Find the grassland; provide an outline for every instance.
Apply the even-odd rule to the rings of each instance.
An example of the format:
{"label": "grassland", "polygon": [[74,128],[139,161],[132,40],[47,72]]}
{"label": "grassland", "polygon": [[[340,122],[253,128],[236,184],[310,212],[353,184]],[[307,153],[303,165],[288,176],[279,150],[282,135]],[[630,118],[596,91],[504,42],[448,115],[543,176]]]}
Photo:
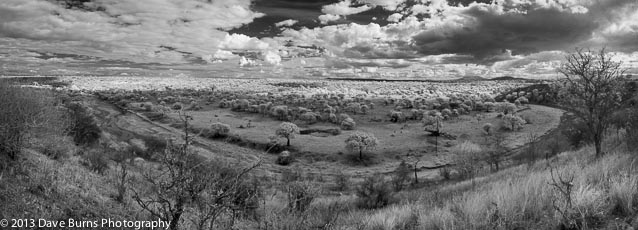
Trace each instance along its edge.
{"label": "grassland", "polygon": [[[427,135],[420,121],[407,119],[394,122],[389,113],[397,110],[407,114],[413,109],[401,108],[400,99],[419,100],[415,89],[428,86],[414,86],[401,82],[382,87],[376,83],[354,83],[343,97],[346,104],[362,93],[370,97],[359,102],[376,105],[365,113],[348,113],[357,123],[355,130],[343,130],[336,134],[314,133],[296,136],[288,149],[296,159],[289,165],[277,165],[278,153],[267,153],[257,145],[268,143],[282,121],[269,115],[220,107],[221,99],[215,96],[241,99],[241,94],[265,95],[274,91],[273,102],[303,91],[313,94],[330,94],[348,87],[346,83],[314,82],[310,88],[279,80],[264,85],[263,81],[233,83],[225,80],[219,85],[202,83],[215,80],[198,79],[183,81],[201,90],[175,90],[183,86],[160,83],[149,88],[150,82],[126,82],[119,78],[102,78],[97,85],[89,85],[90,81],[67,79],[60,89],[51,90],[41,86],[32,87],[41,92],[55,92],[38,96],[61,102],[47,104],[46,108],[58,108],[65,100],[80,103],[90,111],[102,133],[97,144],[76,146],[63,132],[45,136],[42,130],[33,130],[15,167],[4,166],[0,175],[0,199],[4,204],[0,209],[0,218],[40,217],[50,219],[84,219],[113,218],[142,220],[154,218],[134,201],[132,191],[152,190],[144,180],[145,173],[162,167],[161,162],[138,151],[154,147],[150,138],[179,140],[183,134],[179,115],[188,114],[193,117],[189,122],[193,131],[203,130],[216,122],[228,124],[231,130],[228,138],[193,137],[190,149],[207,161],[228,162],[240,169],[260,162],[260,166],[250,173],[259,182],[262,192],[253,214],[246,216],[223,216],[213,229],[363,229],[629,229],[638,225],[635,219],[638,195],[634,151],[627,148],[622,134],[610,135],[605,144],[609,152],[601,159],[594,158],[590,145],[543,159],[529,158],[526,165],[513,159],[513,153],[526,154],[532,141],[538,141],[534,148],[544,149],[548,147],[541,136],[555,132],[564,116],[562,110],[538,105],[518,105],[516,114],[528,121],[520,130],[508,131],[503,128],[502,113],[479,109],[445,119],[443,129],[447,136],[437,138]],[[473,156],[477,167],[472,176],[446,179],[440,168],[458,169],[456,146],[468,140],[488,150],[492,141],[483,129],[485,123],[494,124],[496,132],[502,134],[508,154],[503,158],[503,166],[499,172],[490,172],[483,156]],[[409,163],[417,162],[416,169],[420,182],[413,184],[411,171],[405,184],[407,188],[400,191],[388,191],[388,206],[374,209],[362,208],[360,188],[371,176],[393,182],[400,162],[405,160]],[[364,164],[356,162],[345,149],[344,139],[356,130],[372,133],[379,139],[379,148],[367,153],[372,159]],[[446,93],[447,87],[458,88],[456,84],[448,86],[438,85],[426,94],[442,97],[458,94],[478,94],[487,96],[510,91],[518,82],[495,86],[467,83],[457,92]],[[307,208],[300,212],[292,211],[290,205],[292,184],[303,186],[312,198]],[[318,129],[339,129],[340,125],[325,121],[310,124],[293,118],[301,130]],[[197,105],[197,109],[166,110],[161,103],[171,93],[183,107]],[[179,229],[194,229],[197,212],[193,208],[186,211]],[[126,194],[119,201],[123,164],[127,167]],[[166,115],[160,119],[148,116],[162,111]],[[566,180],[570,186],[567,195],[560,192],[565,190]],[[121,154],[127,155],[126,161],[117,160]],[[55,149],[59,154],[51,155],[47,149]],[[392,103],[386,103],[389,97],[399,99]],[[249,93],[244,92],[244,87],[255,88]],[[172,82],[176,79],[163,79],[159,82]],[[281,146],[285,141],[280,137],[277,141]],[[371,88],[376,93],[364,93]]]}

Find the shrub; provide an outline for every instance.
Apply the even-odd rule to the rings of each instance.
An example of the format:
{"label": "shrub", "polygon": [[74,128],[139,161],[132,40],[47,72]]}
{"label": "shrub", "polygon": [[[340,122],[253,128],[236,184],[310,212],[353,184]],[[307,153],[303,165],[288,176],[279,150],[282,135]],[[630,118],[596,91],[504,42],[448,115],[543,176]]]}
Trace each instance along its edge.
{"label": "shrub", "polygon": [[485,135],[492,135],[494,131],[493,129],[494,129],[492,124],[490,123],[486,123],[482,126],[482,130]]}
{"label": "shrub", "polygon": [[399,191],[403,190],[405,183],[409,181],[410,179],[410,171],[411,173],[410,167],[405,161],[401,161],[401,162],[397,167],[393,173],[392,178],[392,183],[394,190],[398,192]]}
{"label": "shrub", "polygon": [[344,191],[348,190],[350,182],[349,178],[350,177],[342,172],[344,171],[339,171],[335,176],[335,181],[336,187],[334,188],[338,191]]}
{"label": "shrub", "polygon": [[230,126],[222,123],[217,122],[212,124],[206,132],[205,132],[207,137],[212,138],[220,138],[227,137],[230,132]]}
{"label": "shrub", "polygon": [[524,119],[517,115],[509,114],[507,114],[503,116],[502,119],[504,125],[503,127],[508,130],[513,131],[520,130],[523,126],[526,123]]}
{"label": "shrub", "polygon": [[44,142],[42,146],[41,152],[45,155],[52,159],[57,160],[66,158],[73,154],[73,143],[69,140],[63,136],[50,136],[52,137],[47,137],[42,141]]}
{"label": "shrub", "polygon": [[0,155],[8,156],[11,159],[16,159],[21,150],[30,127],[27,125],[37,119],[41,112],[41,101],[36,97],[40,95],[36,90],[18,88],[10,85],[7,80],[0,80]]}
{"label": "shrub", "polygon": [[317,114],[316,114],[312,112],[306,112],[302,114],[301,114],[299,118],[303,121],[307,123],[308,124],[313,124],[317,122]]}
{"label": "shrub", "polygon": [[99,139],[101,135],[101,130],[96,121],[94,117],[87,108],[82,105],[78,103],[72,103],[67,106],[69,113],[71,124],[67,130],[68,134],[73,137],[74,142],[78,145],[90,145],[96,143]]}
{"label": "shrub", "polygon": [[276,163],[280,165],[289,165],[294,160],[289,151],[284,151],[280,153],[276,160]]}
{"label": "shrub", "polygon": [[108,160],[104,154],[104,151],[93,149],[95,150],[89,150],[88,152],[84,152],[83,156],[83,160],[82,162],[85,167],[100,174],[103,174],[109,166],[108,165]]}
{"label": "shrub", "polygon": [[297,212],[304,212],[309,207],[313,200],[317,197],[318,193],[317,189],[314,186],[311,182],[307,181],[295,181],[297,182],[290,183],[287,188],[288,204],[289,210]]}
{"label": "shrub", "polygon": [[459,174],[463,178],[470,178],[474,176],[475,171],[477,167],[477,159],[482,152],[482,150],[480,146],[469,141],[464,142],[451,148],[451,152],[455,153],[456,157],[455,161],[456,165],[455,166]]}
{"label": "shrub", "polygon": [[391,203],[392,193],[390,187],[385,181],[382,175],[372,175],[366,178],[359,186],[356,191],[357,196],[359,197],[358,201],[358,205],[360,208],[371,209],[381,208],[386,206]]}
{"label": "shrub", "polygon": [[342,121],[340,125],[341,129],[346,130],[353,130],[356,125],[356,123],[353,119],[348,117]]}

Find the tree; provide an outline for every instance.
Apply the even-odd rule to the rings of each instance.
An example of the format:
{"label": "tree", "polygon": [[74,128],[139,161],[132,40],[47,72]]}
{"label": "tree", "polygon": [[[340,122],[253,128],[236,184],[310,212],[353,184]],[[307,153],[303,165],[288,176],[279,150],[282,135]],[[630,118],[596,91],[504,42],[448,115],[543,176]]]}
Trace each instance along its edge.
{"label": "tree", "polygon": [[444,119],[442,115],[438,112],[433,115],[427,115],[422,119],[422,123],[425,128],[425,131],[430,132],[432,136],[435,136],[435,151],[438,152],[438,136],[440,136],[440,129],[442,128]]}
{"label": "tree", "polygon": [[489,164],[492,171],[499,171],[500,169],[500,163],[503,159],[507,153],[507,149],[505,145],[505,136],[502,134],[497,134],[492,137],[492,142],[490,148],[486,150],[486,162]]}
{"label": "tree", "polygon": [[368,150],[372,150],[376,148],[378,141],[376,137],[372,134],[364,132],[357,131],[349,136],[345,141],[346,143],[346,147],[349,151],[354,152],[359,152],[359,160],[361,161],[363,157],[363,151]]}
{"label": "tree", "polygon": [[407,164],[405,160],[399,164],[395,170],[392,175],[392,179],[391,181],[394,188],[396,192],[403,190],[405,183],[406,182],[410,180],[409,176],[411,172],[411,170],[410,165]]}
{"label": "tree", "polygon": [[524,119],[517,115],[513,114],[508,114],[502,117],[504,127],[509,130],[514,131],[521,129],[526,122]]}
{"label": "tree", "polygon": [[287,122],[283,122],[276,131],[276,135],[287,139],[287,146],[290,146],[290,139],[294,139],[296,133],[297,135],[300,131],[298,127],[298,126],[293,123]]}
{"label": "tree", "polygon": [[588,134],[594,142],[596,154],[598,157],[603,155],[602,143],[606,129],[610,126],[611,115],[622,108],[622,99],[624,95],[624,90],[622,76],[626,70],[621,67],[621,62],[612,61],[612,56],[603,49],[596,51],[577,49],[577,51],[566,56],[566,61],[558,70],[565,78],[561,79],[557,85],[559,91],[558,93],[557,102],[580,119],[585,122],[588,128]]}
{"label": "tree", "polygon": [[468,177],[473,178],[476,169],[479,167],[476,160],[482,152],[482,150],[480,146],[476,144],[469,141],[464,142],[451,148],[451,152],[455,153],[456,157],[455,162],[457,170],[461,176],[465,178]]}
{"label": "tree", "polygon": [[162,166],[155,170],[151,169],[143,175],[149,187],[144,193],[132,188],[133,198],[142,209],[148,211],[151,215],[166,221],[170,221],[169,229],[177,230],[183,215],[193,207],[199,209],[199,218],[196,222],[200,230],[208,222],[212,229],[215,217],[239,204],[247,203],[241,200],[245,195],[246,189],[243,185],[243,179],[248,173],[259,165],[261,161],[247,168],[239,170],[237,166],[225,165],[218,161],[206,160],[190,148],[191,138],[188,131],[188,121],[191,117],[179,114],[185,125],[184,130],[183,143],[169,142],[163,154],[157,154],[158,160]]}

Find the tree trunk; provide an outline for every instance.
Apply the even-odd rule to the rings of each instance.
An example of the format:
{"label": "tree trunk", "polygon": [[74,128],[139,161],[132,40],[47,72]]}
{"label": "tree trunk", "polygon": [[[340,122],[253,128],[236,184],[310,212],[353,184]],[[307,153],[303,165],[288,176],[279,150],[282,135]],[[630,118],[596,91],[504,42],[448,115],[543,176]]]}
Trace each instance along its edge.
{"label": "tree trunk", "polygon": [[602,152],[602,138],[598,137],[595,137],[595,146],[596,156],[597,158],[602,157],[603,153]]}
{"label": "tree trunk", "polygon": [[169,229],[174,230],[178,230],[178,227],[179,221],[183,212],[183,208],[184,204],[180,201],[177,202],[176,207],[177,210],[173,213],[172,212],[171,220],[170,224]]}
{"label": "tree trunk", "polygon": [[359,161],[362,161],[362,149],[360,149],[359,154]]}
{"label": "tree trunk", "polygon": [[287,145],[289,148],[290,144],[290,138],[287,138]]}
{"label": "tree trunk", "polygon": [[414,168],[414,174],[415,180],[415,184],[416,184],[420,183],[418,182],[417,167],[417,163],[415,163]]}

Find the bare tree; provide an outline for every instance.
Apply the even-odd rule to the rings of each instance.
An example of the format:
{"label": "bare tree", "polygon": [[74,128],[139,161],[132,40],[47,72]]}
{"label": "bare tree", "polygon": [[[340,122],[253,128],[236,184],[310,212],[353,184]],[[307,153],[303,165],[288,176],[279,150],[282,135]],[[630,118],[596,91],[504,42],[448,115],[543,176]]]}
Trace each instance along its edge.
{"label": "bare tree", "polygon": [[151,169],[143,175],[149,186],[145,193],[132,188],[133,198],[140,207],[156,217],[166,221],[170,221],[169,229],[177,229],[184,214],[193,208],[198,209],[196,223],[198,229],[203,229],[207,222],[211,229],[213,227],[215,218],[227,210],[234,211],[233,206],[237,204],[237,199],[242,197],[245,187],[241,186],[244,178],[248,173],[259,165],[261,161],[247,168],[239,170],[236,166],[225,165],[219,162],[205,159],[190,148],[191,140],[188,123],[190,116],[179,114],[184,124],[183,144],[170,141],[165,151],[157,156],[161,166],[158,170]]}
{"label": "bare tree", "polygon": [[588,129],[588,134],[594,142],[597,157],[603,155],[602,144],[604,134],[606,129],[610,126],[611,114],[617,111],[622,107],[621,103],[624,89],[622,79],[625,69],[621,68],[621,63],[613,60],[611,55],[603,49],[597,51],[576,49],[576,52],[570,54],[566,57],[566,61],[558,71],[566,77],[559,82],[559,87],[558,102],[569,111],[573,113],[587,125]]}

